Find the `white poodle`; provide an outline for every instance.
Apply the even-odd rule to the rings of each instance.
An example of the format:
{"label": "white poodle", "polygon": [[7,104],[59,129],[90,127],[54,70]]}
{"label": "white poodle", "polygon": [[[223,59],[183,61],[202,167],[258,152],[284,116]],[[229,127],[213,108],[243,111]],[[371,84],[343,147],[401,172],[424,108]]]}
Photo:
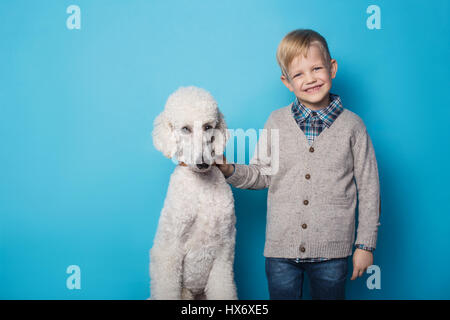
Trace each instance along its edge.
{"label": "white poodle", "polygon": [[163,112],[154,121],[153,140],[155,147],[169,158],[175,157],[180,164],[175,169],[171,177],[163,209],[160,216],[158,228],[150,255],[151,299],[237,299],[233,270],[235,239],[235,224],[234,201],[231,189],[220,170],[214,164],[222,155],[228,135],[224,118],[211,94],[203,89],[191,86],[178,89],[168,99]]}

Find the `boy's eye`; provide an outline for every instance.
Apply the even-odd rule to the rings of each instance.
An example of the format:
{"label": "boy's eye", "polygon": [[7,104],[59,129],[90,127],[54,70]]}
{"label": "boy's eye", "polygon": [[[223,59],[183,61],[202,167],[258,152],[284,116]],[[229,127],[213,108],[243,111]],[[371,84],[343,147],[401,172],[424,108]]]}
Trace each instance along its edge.
{"label": "boy's eye", "polygon": [[187,126],[185,126],[181,128],[182,133],[187,134],[191,133],[191,129]]}
{"label": "boy's eye", "polygon": [[293,78],[303,75],[300,73],[299,73],[295,75],[294,76]]}
{"label": "boy's eye", "polygon": [[313,69],[316,71],[322,69],[321,67],[317,67]]}

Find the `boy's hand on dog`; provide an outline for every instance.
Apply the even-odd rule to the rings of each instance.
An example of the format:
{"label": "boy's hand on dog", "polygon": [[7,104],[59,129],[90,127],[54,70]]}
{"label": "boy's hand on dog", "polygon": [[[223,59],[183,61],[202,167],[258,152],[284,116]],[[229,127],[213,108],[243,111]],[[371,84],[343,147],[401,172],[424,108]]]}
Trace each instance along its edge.
{"label": "boy's hand on dog", "polygon": [[373,264],[373,256],[372,252],[365,250],[357,248],[354,253],[353,256],[353,273],[351,279],[351,280],[355,280],[357,277],[361,277],[367,269],[367,268]]}
{"label": "boy's hand on dog", "polygon": [[223,164],[215,163],[216,165],[224,175],[226,177],[231,176],[234,170],[233,165],[227,163],[226,160],[225,156],[223,156]]}

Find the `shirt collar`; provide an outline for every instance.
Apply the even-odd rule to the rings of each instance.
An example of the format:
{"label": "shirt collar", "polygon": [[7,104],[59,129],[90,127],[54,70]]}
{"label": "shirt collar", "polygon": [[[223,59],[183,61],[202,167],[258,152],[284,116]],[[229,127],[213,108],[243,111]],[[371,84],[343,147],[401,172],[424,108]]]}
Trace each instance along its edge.
{"label": "shirt collar", "polygon": [[330,104],[326,107],[317,111],[312,110],[304,105],[296,98],[292,104],[291,110],[294,116],[299,123],[303,122],[311,116],[314,111],[328,128],[342,111],[343,109],[341,100],[339,96],[335,94],[330,93]]}

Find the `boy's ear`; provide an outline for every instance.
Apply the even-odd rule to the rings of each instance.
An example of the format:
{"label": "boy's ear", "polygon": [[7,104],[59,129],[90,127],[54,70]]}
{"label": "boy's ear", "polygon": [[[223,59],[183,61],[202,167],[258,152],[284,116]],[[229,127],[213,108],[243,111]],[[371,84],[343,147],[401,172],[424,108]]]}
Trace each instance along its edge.
{"label": "boy's ear", "polygon": [[162,152],[165,156],[169,158],[169,159],[173,157],[176,151],[176,139],[173,130],[173,126],[170,122],[164,110],[160,115],[158,115],[154,122],[154,127],[152,135],[153,135],[153,142],[156,149]]}
{"label": "boy's ear", "polygon": [[282,74],[280,78],[284,85],[292,92],[294,91],[292,86],[290,82],[287,77],[286,77],[283,75]]}
{"label": "boy's ear", "polygon": [[334,79],[336,75],[338,67],[337,61],[335,59],[331,59],[330,64],[330,71],[331,79]]}

